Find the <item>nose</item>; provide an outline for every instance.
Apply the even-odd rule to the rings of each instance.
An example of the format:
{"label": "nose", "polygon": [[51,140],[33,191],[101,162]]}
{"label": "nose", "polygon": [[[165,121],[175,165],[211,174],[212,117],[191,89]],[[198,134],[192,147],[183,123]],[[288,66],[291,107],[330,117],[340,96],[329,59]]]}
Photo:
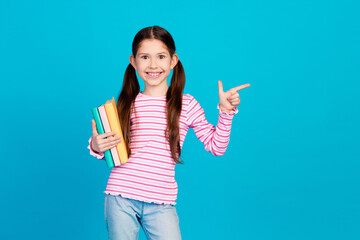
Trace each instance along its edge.
{"label": "nose", "polygon": [[157,67],[156,60],[157,59],[152,58],[150,62],[150,68],[156,68]]}

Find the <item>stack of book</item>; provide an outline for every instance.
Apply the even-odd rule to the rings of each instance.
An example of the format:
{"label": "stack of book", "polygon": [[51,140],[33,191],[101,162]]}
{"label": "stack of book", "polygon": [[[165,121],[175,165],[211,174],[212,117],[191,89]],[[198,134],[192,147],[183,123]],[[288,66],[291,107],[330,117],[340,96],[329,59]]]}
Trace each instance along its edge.
{"label": "stack of book", "polygon": [[127,162],[128,158],[126,147],[124,140],[118,115],[117,107],[113,96],[112,100],[107,100],[105,104],[100,105],[99,107],[92,108],[93,117],[96,123],[97,130],[99,135],[101,134],[115,131],[117,133],[113,136],[121,136],[121,142],[117,144],[117,146],[104,152],[105,159],[108,167],[118,166],[122,164]]}

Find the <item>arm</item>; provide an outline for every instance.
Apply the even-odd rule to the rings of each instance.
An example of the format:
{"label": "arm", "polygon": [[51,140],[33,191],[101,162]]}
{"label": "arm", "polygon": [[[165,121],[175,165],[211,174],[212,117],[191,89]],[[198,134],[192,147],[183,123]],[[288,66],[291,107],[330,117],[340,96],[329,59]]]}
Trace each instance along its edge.
{"label": "arm", "polygon": [[238,111],[237,107],[233,108],[229,113],[221,110],[218,104],[219,114],[218,122],[216,128],[211,124],[207,122],[204,111],[198,102],[192,97],[189,104],[188,109],[187,116],[188,122],[188,126],[194,129],[194,131],[198,139],[204,144],[205,150],[210,152],[216,156],[220,156],[224,154],[227,148],[228,144],[230,140],[230,133],[232,122],[233,117]]}

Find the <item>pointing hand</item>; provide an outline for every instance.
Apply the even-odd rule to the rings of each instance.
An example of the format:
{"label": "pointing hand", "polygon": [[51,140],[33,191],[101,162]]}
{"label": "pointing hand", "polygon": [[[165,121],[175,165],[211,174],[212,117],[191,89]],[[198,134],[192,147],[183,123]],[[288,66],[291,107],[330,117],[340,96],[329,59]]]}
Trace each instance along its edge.
{"label": "pointing hand", "polygon": [[225,92],[223,90],[223,85],[221,81],[219,79],[218,84],[219,92],[220,108],[221,110],[226,112],[229,113],[233,108],[237,107],[240,103],[240,99],[238,91],[242,89],[246,88],[250,86],[250,84],[245,84],[232,88],[229,90]]}

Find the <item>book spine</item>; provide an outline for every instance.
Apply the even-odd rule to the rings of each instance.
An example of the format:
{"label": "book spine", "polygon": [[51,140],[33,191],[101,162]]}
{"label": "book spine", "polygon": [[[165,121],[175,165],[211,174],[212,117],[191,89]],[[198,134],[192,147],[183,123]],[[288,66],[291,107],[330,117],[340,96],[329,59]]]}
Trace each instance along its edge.
{"label": "book spine", "polygon": [[[106,133],[111,132],[111,127],[110,129],[109,121],[107,117],[106,112],[104,105],[102,105],[98,107],[99,114],[103,125],[103,127]],[[113,160],[115,166],[117,166],[121,165],[120,159],[117,151],[116,147],[114,147],[110,149]]]}
{"label": "book spine", "polygon": [[[93,110],[92,111],[93,117],[95,121],[97,129],[99,135],[105,133],[101,120],[101,118],[99,114],[98,108],[96,107],[91,109]],[[111,155],[110,150],[108,150],[104,152],[105,159],[108,167],[110,168],[114,166],[113,159]]]}
{"label": "book spine", "polygon": [[117,111],[117,107],[114,98],[114,96],[111,101],[106,101],[108,102],[104,104],[109,123],[112,131],[116,131],[117,132],[114,136],[119,136],[121,137],[121,141],[116,147],[120,158],[121,164],[126,163],[128,159],[128,156],[125,143],[123,136],[119,119],[119,116]]}

